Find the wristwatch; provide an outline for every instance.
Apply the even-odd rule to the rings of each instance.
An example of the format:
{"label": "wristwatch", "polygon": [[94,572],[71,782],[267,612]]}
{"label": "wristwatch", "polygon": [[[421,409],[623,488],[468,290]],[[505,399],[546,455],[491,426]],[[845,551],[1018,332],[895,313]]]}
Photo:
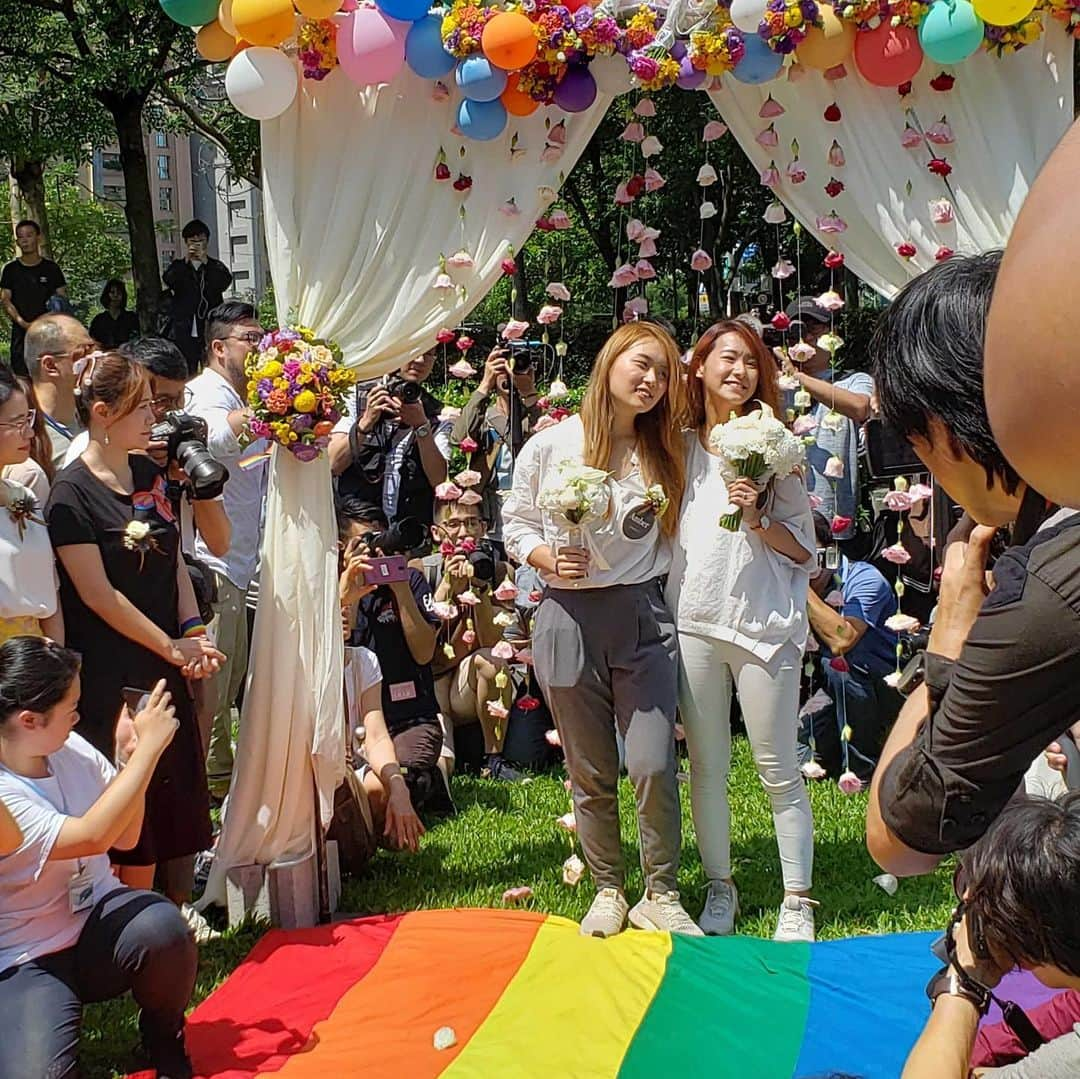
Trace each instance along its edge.
{"label": "wristwatch", "polygon": [[432,425],[430,422],[427,422],[415,428],[416,438],[427,438],[432,432]]}
{"label": "wristwatch", "polygon": [[750,526],[750,531],[754,532],[767,531],[772,525],[771,519],[766,515],[762,514],[759,519],[759,523],[755,526]]}
{"label": "wristwatch", "polygon": [[963,974],[951,965],[945,965],[933,975],[926,986],[926,994],[932,1005],[944,994],[963,998],[973,1005],[981,1016],[986,1016],[991,1003],[991,991],[970,976]]}

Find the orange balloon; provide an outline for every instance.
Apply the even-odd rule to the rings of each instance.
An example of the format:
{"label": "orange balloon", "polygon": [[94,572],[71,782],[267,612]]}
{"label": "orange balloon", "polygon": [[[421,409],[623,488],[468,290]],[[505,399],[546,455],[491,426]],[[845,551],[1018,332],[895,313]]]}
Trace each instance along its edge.
{"label": "orange balloon", "polygon": [[254,45],[273,46],[279,45],[294,32],[295,20],[292,0],[233,0],[231,14],[238,36]]}
{"label": "orange balloon", "polygon": [[493,65],[508,71],[515,71],[525,67],[535,58],[537,50],[536,27],[528,17],[519,12],[503,12],[496,15],[487,23],[482,32],[481,43],[483,54]]}
{"label": "orange balloon", "polygon": [[499,98],[509,114],[515,116],[524,117],[532,114],[539,106],[539,102],[518,88],[519,77],[516,73],[509,76],[506,86]]}
{"label": "orange balloon", "polygon": [[823,21],[823,28],[811,27],[807,32],[805,40],[798,46],[796,54],[800,62],[811,68],[824,71],[843,63],[850,55],[855,45],[856,29],[853,23],[840,19],[830,4],[820,4],[819,13]]}
{"label": "orange balloon", "polygon": [[340,0],[296,0],[296,6],[300,13],[310,19],[328,19],[340,9]]}
{"label": "orange balloon", "polygon": [[196,34],[196,44],[197,50],[202,57],[212,62],[222,62],[229,59],[234,54],[236,43],[235,38],[224,29],[216,19],[214,21],[203,26]]}

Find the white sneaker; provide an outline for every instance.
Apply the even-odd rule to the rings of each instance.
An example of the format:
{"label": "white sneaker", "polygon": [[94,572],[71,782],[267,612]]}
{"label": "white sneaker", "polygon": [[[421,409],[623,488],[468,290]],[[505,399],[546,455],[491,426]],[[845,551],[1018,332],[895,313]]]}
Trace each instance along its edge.
{"label": "white sneaker", "polygon": [[654,930],[700,937],[704,935],[702,931],[683,908],[677,890],[664,893],[653,893],[647,892],[629,913],[630,924],[639,929]]}
{"label": "white sneaker", "polygon": [[221,938],[222,934],[212,928],[199,911],[189,904],[183,904],[180,909],[183,916],[188,925],[197,944],[202,945]]}
{"label": "white sneaker", "polygon": [[777,926],[773,939],[777,941],[792,942],[813,942],[815,938],[815,921],[813,908],[820,904],[816,901],[806,897],[790,895],[786,896],[780,909]]}
{"label": "white sneaker", "polygon": [[731,935],[734,931],[734,922],[739,910],[737,889],[734,884],[723,881],[715,881],[710,883],[702,912],[697,923],[705,934],[718,936]]}
{"label": "white sneaker", "polygon": [[613,936],[622,931],[625,925],[628,911],[628,904],[623,894],[615,888],[605,887],[598,891],[586,915],[582,920],[580,926],[581,935],[605,938]]}

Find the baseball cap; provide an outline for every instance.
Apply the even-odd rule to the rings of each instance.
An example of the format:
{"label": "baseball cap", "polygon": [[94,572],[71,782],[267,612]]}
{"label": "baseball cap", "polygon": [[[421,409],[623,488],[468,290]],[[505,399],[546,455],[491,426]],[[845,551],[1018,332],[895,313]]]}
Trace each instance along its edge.
{"label": "baseball cap", "polygon": [[813,321],[827,326],[831,324],[832,318],[831,314],[814,299],[805,295],[787,306],[786,313],[793,322]]}

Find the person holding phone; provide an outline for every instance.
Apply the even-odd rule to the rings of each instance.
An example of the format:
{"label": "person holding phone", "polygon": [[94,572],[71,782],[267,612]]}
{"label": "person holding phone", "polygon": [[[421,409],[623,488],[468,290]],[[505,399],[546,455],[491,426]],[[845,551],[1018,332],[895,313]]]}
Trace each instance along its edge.
{"label": "person holding phone", "polygon": [[[41,637],[15,637],[0,645],[0,855],[0,963],[0,1010],[8,1017],[0,1043],[0,1075],[14,1079],[76,1074],[82,1006],[131,992],[140,1010],[139,1029],[149,1066],[170,1079],[188,1079],[193,1073],[184,1046],[185,1012],[195,984],[198,949],[180,912],[163,896],[125,886],[111,871],[109,850],[133,848],[141,833],[148,787],[179,730],[176,711],[164,678],[154,685],[141,712],[123,716],[114,767],[112,747],[106,757],[76,732],[81,691],[79,655]],[[10,816],[22,838],[4,840],[4,817]]]}

